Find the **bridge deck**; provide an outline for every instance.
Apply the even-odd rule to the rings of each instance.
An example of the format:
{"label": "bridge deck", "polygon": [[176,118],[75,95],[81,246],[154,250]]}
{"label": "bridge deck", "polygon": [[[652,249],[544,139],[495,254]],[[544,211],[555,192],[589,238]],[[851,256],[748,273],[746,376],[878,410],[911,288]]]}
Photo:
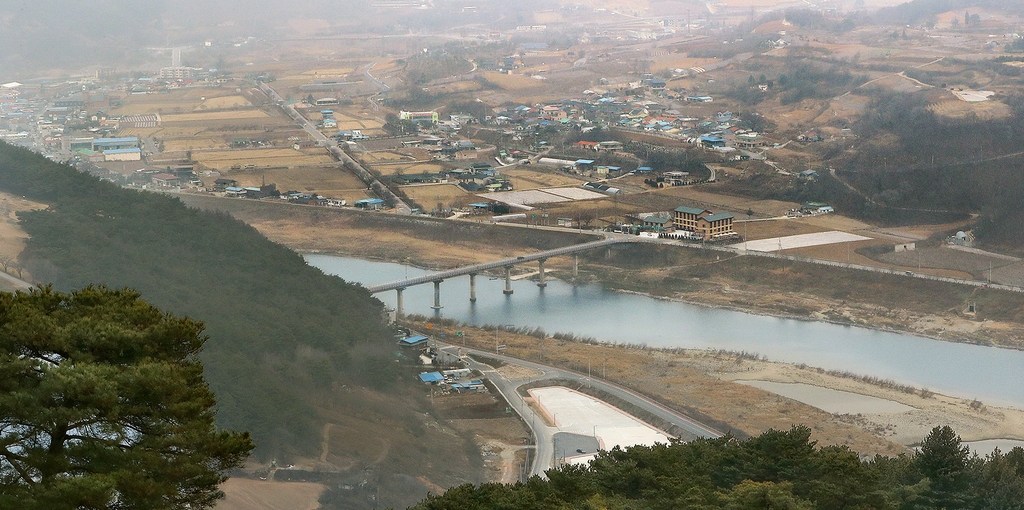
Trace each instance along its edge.
{"label": "bridge deck", "polygon": [[478,264],[401,280],[389,283],[367,287],[371,293],[376,293],[408,287],[470,274],[478,274],[488,270],[499,268],[552,257],[571,254],[612,245],[632,242],[636,239],[626,238],[608,238],[601,240],[563,247],[495,261]]}

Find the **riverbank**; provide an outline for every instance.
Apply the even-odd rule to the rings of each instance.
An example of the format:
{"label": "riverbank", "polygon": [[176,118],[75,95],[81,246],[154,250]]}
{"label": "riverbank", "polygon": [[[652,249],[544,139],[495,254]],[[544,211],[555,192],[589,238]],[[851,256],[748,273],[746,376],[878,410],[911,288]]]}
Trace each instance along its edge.
{"label": "riverbank", "polygon": [[[496,342],[505,345],[505,354],[601,378],[637,391],[694,418],[717,426],[740,436],[755,435],[771,428],[786,429],[795,424],[805,424],[813,429],[813,438],[822,445],[844,445],[864,455],[896,455],[907,452],[935,426],[949,424],[967,441],[1003,438],[1024,440],[1024,411],[989,406],[979,402],[942,395],[881,380],[830,372],[805,366],[770,362],[748,354],[701,350],[653,349],[642,346],[617,346],[552,338],[484,327],[473,327],[446,320],[410,317],[410,326],[452,338],[461,330],[460,342],[470,347],[493,349]],[[815,406],[810,395],[791,394],[787,397],[752,386],[749,381],[804,385],[859,397],[858,408],[834,409],[830,412]],[[842,400],[830,404],[843,406]]]}
{"label": "riverbank", "polygon": [[[582,254],[579,280],[597,282],[614,289],[635,292],[706,306],[722,307],[760,314],[901,332],[948,341],[1024,349],[1024,295],[991,289],[757,257],[745,257],[691,248],[646,244],[637,244]],[[324,253],[405,264],[434,269],[447,269],[595,239],[595,235],[379,214],[210,197],[185,195],[180,198],[191,206],[228,212],[257,229],[269,238],[300,252]],[[546,266],[554,277],[571,278],[571,259],[563,257],[549,260]],[[968,303],[974,303],[976,312],[968,313]],[[516,268],[525,273],[531,268]]]}
{"label": "riverbank", "polygon": [[[585,358],[616,360],[622,373],[634,374],[618,381],[749,433],[801,423],[810,424],[821,444],[846,444],[863,453],[897,454],[921,439],[933,425],[951,424],[968,440],[1018,438],[1024,424],[1018,411],[991,408],[981,403],[883,387],[798,366],[766,362],[733,355],[712,356],[697,350],[687,359],[671,359],[668,352],[535,340],[541,346],[559,345],[558,358],[570,366]],[[725,257],[719,253],[678,247],[639,245],[588,253],[582,262],[580,279],[599,282],[608,287],[670,299],[763,314],[835,322],[928,335],[928,328],[913,328],[914,323],[935,324],[929,317],[945,320],[970,321],[957,309],[968,299],[978,300],[991,316],[974,319],[985,326],[972,338],[932,335],[944,339],[1017,346],[1003,339],[1018,330],[1020,324],[990,318],[1024,308],[1006,294],[974,289],[966,297],[961,286],[825,268],[810,265],[748,257]],[[593,236],[481,224],[402,218],[383,215],[207,198],[190,204],[229,212],[272,239],[299,251],[328,253],[442,269],[588,240]],[[836,415],[759,389],[730,382],[730,374],[743,379],[804,383],[867,395],[880,390],[882,398],[914,407],[915,411],[895,414]],[[550,259],[547,265],[557,277],[569,278],[571,259]],[[492,346],[493,330],[486,333],[480,347]],[[553,352],[541,353],[539,361],[546,361]],[[612,379],[614,368],[604,368]]]}

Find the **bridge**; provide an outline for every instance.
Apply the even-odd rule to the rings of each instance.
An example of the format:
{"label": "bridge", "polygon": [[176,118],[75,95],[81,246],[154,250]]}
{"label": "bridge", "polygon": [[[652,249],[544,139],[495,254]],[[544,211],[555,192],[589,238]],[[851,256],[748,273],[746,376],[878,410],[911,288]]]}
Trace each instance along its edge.
{"label": "bridge", "polygon": [[396,312],[398,316],[403,316],[403,291],[409,287],[429,283],[434,283],[434,310],[440,310],[440,285],[444,280],[465,275],[470,275],[470,301],[476,301],[475,278],[477,274],[494,269],[503,268],[505,283],[504,294],[509,295],[513,293],[511,286],[511,270],[515,265],[535,261],[539,262],[539,287],[546,287],[544,262],[549,258],[566,255],[573,255],[573,277],[578,275],[578,253],[613,245],[639,241],[632,236],[615,237],[542,251],[520,256],[443,271],[383,284],[366,287],[373,294],[393,290],[397,292]]}

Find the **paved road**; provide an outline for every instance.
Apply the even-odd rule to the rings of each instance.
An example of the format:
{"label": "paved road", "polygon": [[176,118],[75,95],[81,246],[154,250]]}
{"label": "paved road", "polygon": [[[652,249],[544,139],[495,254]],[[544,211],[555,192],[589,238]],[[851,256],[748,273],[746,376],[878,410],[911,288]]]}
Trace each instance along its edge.
{"label": "paved road", "polygon": [[320,145],[326,148],[339,161],[347,168],[351,170],[374,190],[377,194],[394,207],[397,213],[401,215],[408,215],[412,213],[411,207],[395,195],[367,171],[357,162],[350,157],[339,147],[334,139],[326,137],[313,123],[297,112],[293,105],[286,103],[278,93],[265,82],[258,82],[258,87],[279,105],[295,122],[299,123],[308,134]]}
{"label": "paved road", "polygon": [[[480,355],[539,371],[543,375],[531,381],[556,379],[573,381],[582,384],[588,384],[592,387],[621,399],[686,431],[685,440],[700,437],[722,437],[721,433],[713,428],[674,411],[642,395],[615,384],[572,371],[524,360],[507,355],[497,354],[481,350],[445,344],[441,349],[451,351],[462,349],[463,353]],[[499,375],[490,367],[471,361],[470,367],[481,371],[491,380],[512,408],[516,410],[533,431],[537,446],[537,451],[531,473],[540,476],[554,464],[554,434],[560,431],[555,427],[549,427],[539,418],[534,415],[516,389],[527,381],[509,381]]]}

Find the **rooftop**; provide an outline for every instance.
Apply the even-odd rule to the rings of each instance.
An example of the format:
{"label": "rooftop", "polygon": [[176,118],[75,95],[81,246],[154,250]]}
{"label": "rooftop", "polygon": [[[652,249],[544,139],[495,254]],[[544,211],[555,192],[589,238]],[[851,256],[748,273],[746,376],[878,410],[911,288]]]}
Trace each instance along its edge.
{"label": "rooftop", "polygon": [[711,212],[704,209],[699,208],[695,208],[684,206],[680,206],[675,209],[676,212],[687,214],[699,215],[705,212]]}

